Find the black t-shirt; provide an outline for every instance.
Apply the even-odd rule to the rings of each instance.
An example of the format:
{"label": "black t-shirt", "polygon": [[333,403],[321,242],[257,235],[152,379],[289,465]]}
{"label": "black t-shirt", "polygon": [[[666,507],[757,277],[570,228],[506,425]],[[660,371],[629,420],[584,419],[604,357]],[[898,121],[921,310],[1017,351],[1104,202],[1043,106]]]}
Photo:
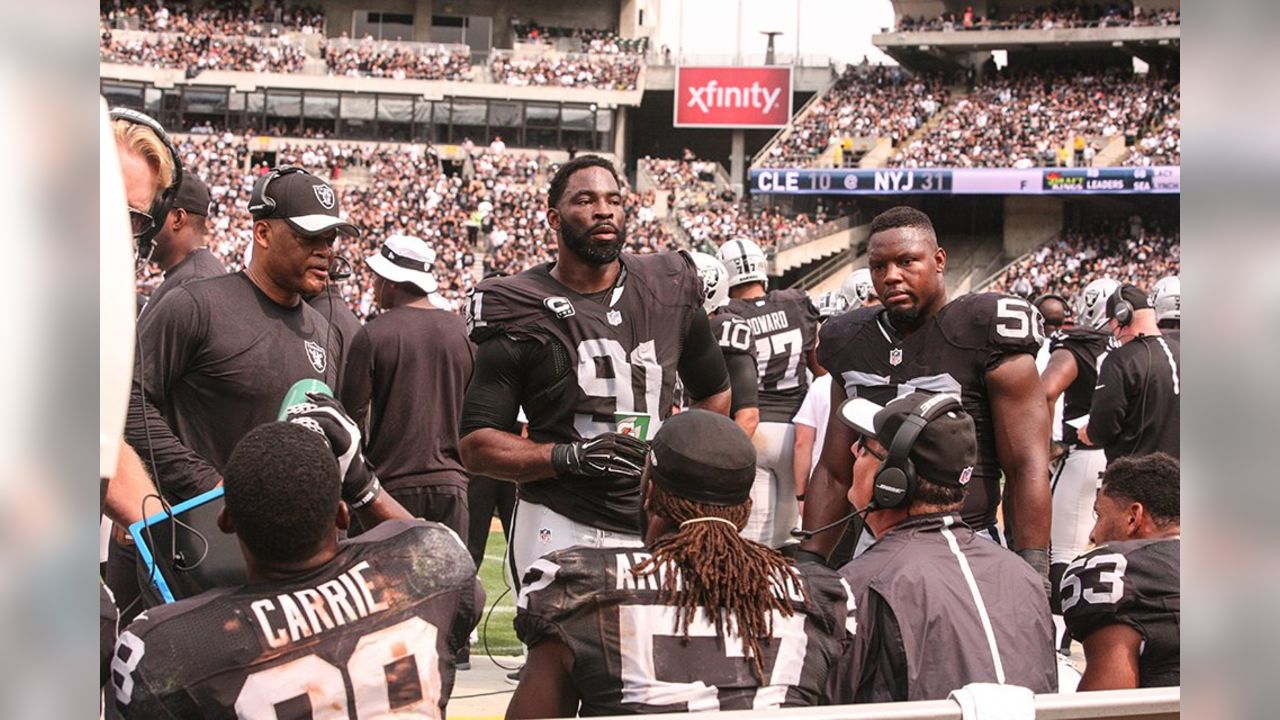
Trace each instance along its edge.
{"label": "black t-shirt", "polygon": [[1111,346],[1112,340],[1110,335],[1087,327],[1073,327],[1060,330],[1050,337],[1050,353],[1064,350],[1070,353],[1075,362],[1077,373],[1076,378],[1063,393],[1063,416],[1062,439],[1075,446],[1079,444],[1075,427],[1065,422],[1084,416],[1090,412],[1099,365]]}
{"label": "black t-shirt", "polygon": [[367,427],[365,453],[386,487],[447,484],[465,487],[466,475],[458,453],[459,427],[464,393],[473,369],[474,347],[468,339],[465,321],[457,314],[442,310],[407,306],[394,308],[373,319],[357,334],[349,355],[343,385],[342,401],[345,408]]}
{"label": "black t-shirt", "polygon": [[817,353],[820,364],[842,384],[848,397],[863,397],[882,405],[910,391],[943,392],[957,395],[975,423],[979,458],[968,487],[962,516],[967,524],[979,529],[995,525],[995,513],[1000,501],[1000,475],[991,409],[986,384],[986,374],[1010,354],[1036,354],[1043,340],[1042,317],[1023,299],[992,293],[964,295],[949,302],[919,329],[905,337],[900,337],[879,306],[859,308],[831,319],[823,327]]}
{"label": "black t-shirt", "polygon": [[572,681],[582,697],[581,716],[709,710],[744,710],[822,704],[828,672],[851,640],[853,611],[847,587],[831,569],[808,562],[799,566],[800,581],[813,604],[807,608],[798,589],[788,579],[777,577],[777,587],[784,588],[795,614],[788,617],[774,610],[771,639],[761,642],[762,664],[769,683],[762,687],[736,637],[723,638],[701,612],[690,625],[687,644],[675,629],[676,607],[658,601],[658,575],[635,576],[631,569],[650,557],[644,549],[605,549],[577,547],[551,553],[537,561],[527,572],[514,626],[522,642],[531,646],[546,638],[560,641],[574,654]]}
{"label": "black t-shirt", "polygon": [[[692,258],[680,252],[642,255],[621,254],[623,272],[614,290],[603,293],[599,301],[584,296],[562,285],[550,275],[551,264],[541,265],[513,276],[486,279],[468,299],[467,310],[472,340],[478,344],[477,378],[489,370],[479,367],[490,359],[503,364],[502,373],[518,391],[518,404],[528,416],[528,438],[537,443],[573,442],[616,430],[627,415],[649,414],[648,440],[671,413],[678,362],[695,313],[702,313],[703,292]],[[640,494],[635,479],[617,478],[549,478],[519,485],[520,499],[544,505],[574,520],[609,530],[634,533]],[[507,427],[515,420],[513,404],[511,417],[477,420],[474,416],[489,409],[469,400],[464,405],[463,434],[480,427]],[[519,367],[492,354],[506,341],[513,340],[528,348],[517,357],[525,360]],[[488,349],[486,343],[500,343]]]}
{"label": "black t-shirt", "polygon": [[192,281],[225,275],[227,271],[223,265],[213,253],[206,248],[198,248],[167,272],[162,283],[151,295],[143,309],[144,312],[147,306],[154,307],[159,300],[175,289]]}
{"label": "black t-shirt", "polygon": [[1177,336],[1139,336],[1107,354],[1099,371],[1087,429],[1090,440],[1105,449],[1108,462],[1124,456],[1139,456],[1161,451],[1176,458],[1180,457],[1180,345]]}
{"label": "black t-shirt", "polygon": [[798,289],[772,290],[760,298],[730,300],[724,309],[745,319],[753,333],[759,388],[760,421],[789,423],[802,403],[808,388],[808,358],[816,343],[819,314],[806,292]]}
{"label": "black t-shirt", "polygon": [[1060,590],[1064,619],[1071,636],[1082,641],[1095,631],[1109,625],[1122,624],[1130,626],[1142,636],[1142,643],[1139,658],[1139,687],[1174,686],[1180,685],[1180,538],[1113,542],[1102,545],[1071,562],[1064,574]]}
{"label": "black t-shirt", "polygon": [[442,715],[454,682],[454,622],[473,627],[482,612],[483,596],[469,555],[456,535],[440,524],[417,521],[387,521],[356,539],[341,544],[337,556],[321,567],[292,579],[217,590],[147,611],[124,631],[117,642],[108,694],[126,718],[205,718],[270,717],[282,720],[314,718],[312,707],[332,709],[326,717],[385,717],[393,708],[426,716]]}
{"label": "black t-shirt", "polygon": [[363,325],[343,299],[336,283],[331,280],[324,291],[306,299],[307,303],[319,312],[332,327],[341,335],[344,348],[351,348],[354,343],[355,337]]}
{"label": "black t-shirt", "polygon": [[292,307],[281,306],[262,293],[242,271],[186,284],[170,292],[163,302],[146,311],[139,324],[140,338],[125,437],[148,465],[154,455],[157,486],[170,501],[188,498],[213,488],[236,443],[254,427],[277,419],[287,394],[299,380],[320,380],[338,393],[345,351],[339,334],[332,331],[321,315],[303,301]]}

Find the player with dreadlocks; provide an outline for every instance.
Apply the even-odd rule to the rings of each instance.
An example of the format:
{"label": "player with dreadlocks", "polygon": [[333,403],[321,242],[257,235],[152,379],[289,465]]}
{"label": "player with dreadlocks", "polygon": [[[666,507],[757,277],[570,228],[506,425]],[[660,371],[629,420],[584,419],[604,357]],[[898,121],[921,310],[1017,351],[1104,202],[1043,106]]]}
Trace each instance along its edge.
{"label": "player with dreadlocks", "polygon": [[854,633],[848,587],[830,570],[813,562],[795,566],[776,551],[738,536],[750,513],[749,493],[754,479],[755,449],[746,434],[727,417],[694,409],[669,418],[653,440],[641,482],[642,504],[639,521],[645,548],[568,548],[536,560],[523,580],[515,624],[520,639],[531,649],[507,715],[508,719],[708,710],[761,709],[822,704],[829,670]]}

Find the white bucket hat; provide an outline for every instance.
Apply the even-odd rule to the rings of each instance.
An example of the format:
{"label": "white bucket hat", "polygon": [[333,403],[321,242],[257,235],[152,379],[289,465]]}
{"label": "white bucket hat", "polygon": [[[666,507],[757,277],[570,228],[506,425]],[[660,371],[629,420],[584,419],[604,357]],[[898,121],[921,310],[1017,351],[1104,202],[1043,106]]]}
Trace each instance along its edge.
{"label": "white bucket hat", "polygon": [[382,245],[378,253],[367,257],[366,262],[373,271],[383,278],[395,282],[406,282],[414,284],[430,296],[436,294],[439,285],[432,272],[437,253],[426,243],[417,237],[398,234],[388,236]]}

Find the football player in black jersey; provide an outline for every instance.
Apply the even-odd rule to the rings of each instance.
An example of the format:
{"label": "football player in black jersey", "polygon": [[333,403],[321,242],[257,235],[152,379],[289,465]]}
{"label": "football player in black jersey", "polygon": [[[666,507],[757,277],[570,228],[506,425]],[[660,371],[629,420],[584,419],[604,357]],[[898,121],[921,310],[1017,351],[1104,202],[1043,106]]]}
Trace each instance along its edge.
{"label": "football player in black jersey", "polygon": [[654,438],[643,478],[645,547],[633,549],[572,548],[552,553],[536,561],[527,575],[515,618],[518,635],[530,648],[528,661],[507,712],[508,719],[719,710],[760,709],[821,704],[829,670],[856,632],[848,587],[830,569],[810,562],[795,567],[778,552],[740,537],[748,517],[756,458],[752,442],[732,421],[712,413],[692,409],[672,417]]}
{"label": "football player in black jersey", "polygon": [[1081,691],[1180,685],[1180,474],[1178,461],[1163,452],[1143,456],[1121,458],[1108,465],[1094,508],[1098,518],[1091,537],[1098,547],[1071,563],[1063,578],[1060,599],[1069,633],[1083,643],[1087,666],[1077,689]]}
{"label": "football player in black jersey", "polygon": [[724,356],[729,375],[732,393],[730,416],[749,436],[754,436],[759,420],[756,354],[754,336],[750,325],[741,317],[727,310],[729,271],[717,257],[701,252],[690,252],[694,259],[703,283],[705,298],[704,308],[708,314],[713,335],[716,339]]}
{"label": "football player in black jersey", "polygon": [[[110,670],[116,704],[124,718],[272,718],[276,720],[389,716],[394,711],[425,717],[441,717],[452,689],[455,646],[454,622],[475,626],[484,599],[469,556],[458,537],[445,526],[412,518],[389,494],[380,492],[359,451],[359,432],[332,399],[299,408],[292,421],[261,425],[240,441],[224,469],[225,505],[218,526],[239,538],[251,581],[244,586],[218,589],[146,612],[120,635]],[[337,533],[348,526],[351,511],[370,529],[355,540],[339,542]]]}
{"label": "football player in black jersey", "polygon": [[960,396],[965,409],[974,419],[978,442],[978,458],[961,517],[976,531],[997,539],[996,518],[1002,473],[1012,488],[1011,502],[1002,509],[1006,523],[1012,524],[1013,548],[1048,581],[1051,502],[1048,482],[1049,416],[1034,359],[1043,339],[1040,315],[1026,300],[996,293],[970,294],[948,301],[943,276],[947,253],[939,246],[930,220],[922,211],[898,206],[873,219],[867,254],[875,288],[884,306],[855,309],[825,324],[817,353],[822,364],[839,381],[832,384],[831,412],[824,451],[807,491],[804,527],[810,531],[835,522],[832,529],[809,537],[801,547],[826,559],[839,539],[838,520],[849,512],[847,493],[851,477],[853,431],[838,419],[836,411],[847,397],[864,397],[880,405],[911,391],[948,392]]}
{"label": "football player in black jersey", "polygon": [[761,249],[750,240],[734,239],[721,246],[719,256],[729,270],[729,302],[725,309],[745,319],[753,332],[757,364],[760,419],[755,435],[758,451],[756,484],[752,491],[752,516],[745,532],[747,538],[777,548],[794,543],[790,533],[795,527],[799,514],[793,463],[794,449],[793,418],[803,401],[809,385],[809,372],[822,373],[813,353],[817,340],[818,311],[805,291],[798,289],[778,289],[767,291],[766,259]]}
{"label": "football player in black jersey", "polygon": [[[1092,508],[1106,460],[1104,450],[1082,443],[1073,424],[1088,415],[1100,364],[1111,344],[1111,335],[1104,330],[1107,322],[1105,308],[1109,298],[1120,285],[1116,280],[1101,277],[1089,283],[1081,294],[1076,311],[1078,323],[1057,332],[1050,338],[1050,356],[1041,378],[1049,407],[1054,407],[1061,396],[1064,400],[1060,436],[1065,450],[1051,477],[1053,515],[1051,533],[1051,577],[1056,598],[1060,580],[1067,564],[1087,550],[1089,533],[1093,526]],[[1052,603],[1055,614],[1062,614],[1056,600]]]}
{"label": "football player in black jersey", "polygon": [[[693,261],[686,253],[622,254],[626,233],[624,195],[613,166],[603,157],[584,155],[561,166],[549,186],[547,223],[558,235],[558,260],[514,275],[483,280],[467,300],[467,316],[477,349],[473,376],[464,399],[459,452],[468,471],[521,484],[509,549],[516,583],[537,557],[556,549],[575,545],[638,546],[639,479],[647,437],[670,415],[677,371],[693,406],[727,414],[731,392],[723,356],[709,328],[701,283]],[[509,433],[522,406],[528,419],[528,438]]]}

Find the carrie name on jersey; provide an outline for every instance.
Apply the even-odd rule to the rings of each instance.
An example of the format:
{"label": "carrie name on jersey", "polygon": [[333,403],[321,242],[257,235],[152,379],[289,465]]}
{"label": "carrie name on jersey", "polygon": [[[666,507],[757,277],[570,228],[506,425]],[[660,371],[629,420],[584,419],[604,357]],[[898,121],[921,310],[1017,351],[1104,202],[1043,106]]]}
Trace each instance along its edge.
{"label": "carrie name on jersey", "polygon": [[687,643],[675,629],[678,608],[658,601],[661,574],[636,577],[632,569],[650,556],[642,550],[575,547],[545,556],[531,567],[517,608],[516,631],[527,646],[550,638],[565,644],[574,655],[573,682],[582,694],[581,715],[751,709],[815,705],[821,703],[828,671],[855,633],[851,595],[843,581],[830,569],[814,564],[799,565],[800,581],[813,604],[806,607],[801,589],[784,578],[776,578],[774,593],[788,600],[796,613],[788,617],[774,611],[772,637],[761,644],[767,684],[760,684],[737,636],[719,639],[716,627],[701,610],[690,624]]}
{"label": "carrie name on jersey", "polygon": [[951,300],[918,330],[903,338],[888,321],[886,309],[876,306],[860,308],[830,319],[823,327],[818,349],[818,362],[842,384],[848,397],[863,397],[881,405],[916,390],[957,395],[974,421],[978,444],[978,457],[961,516],[972,527],[979,529],[993,525],[1000,498],[999,483],[1000,473],[991,411],[986,384],[986,373],[1012,354],[1035,355],[1044,339],[1042,317],[1025,299],[994,293],[968,294]]}
{"label": "carrie name on jersey", "polygon": [[338,555],[316,571],[295,579],[222,589],[148,611],[120,635],[110,670],[116,703],[125,717],[232,718],[239,717],[312,718],[312,708],[334,709],[330,717],[366,717],[394,709],[417,709],[431,716],[443,710],[452,688],[454,648],[448,646],[452,622],[476,622],[484,601],[469,555],[455,534],[440,524],[417,521],[389,521],[339,547]]}

